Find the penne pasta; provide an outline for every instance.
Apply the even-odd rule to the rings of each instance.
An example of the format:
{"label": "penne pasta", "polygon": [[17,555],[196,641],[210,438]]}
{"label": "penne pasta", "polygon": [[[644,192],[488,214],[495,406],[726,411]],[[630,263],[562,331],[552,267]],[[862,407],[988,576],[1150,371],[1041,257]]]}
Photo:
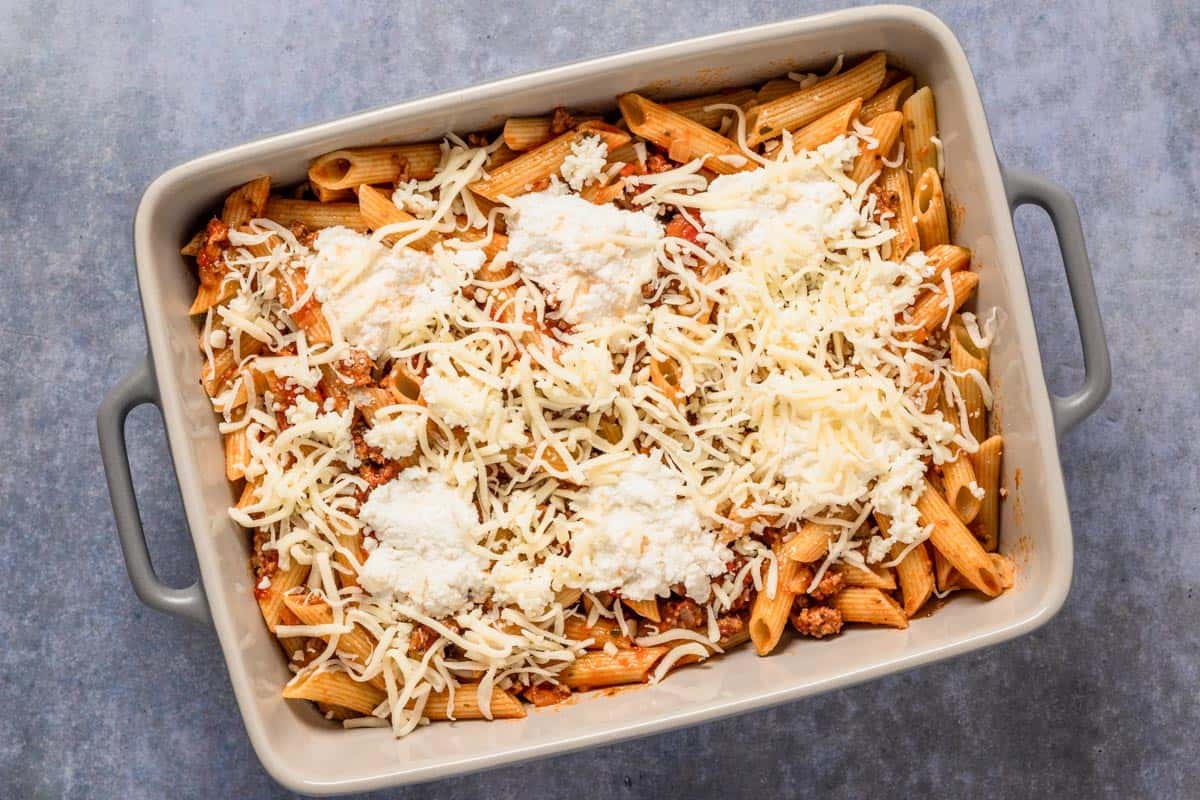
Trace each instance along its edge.
{"label": "penne pasta", "polygon": [[831,538],[836,538],[839,532],[837,527],[813,522],[805,522],[794,536],[782,545],[781,554],[783,558],[802,563],[811,563],[824,557],[828,550]]}
{"label": "penne pasta", "polygon": [[814,85],[759,104],[750,110],[747,116],[747,143],[751,147],[781,135],[784,130],[794,130],[808,124],[837,107],[855,98],[863,100],[875,94],[883,80],[887,57],[882,53],[876,53],[851,69],[820,81]]}
{"label": "penne pasta", "polygon": [[306,181],[281,189],[264,175],[235,188],[181,252],[194,257],[202,384],[220,418],[232,517],[250,533],[254,600],[293,672],[283,696],[311,701],[330,720],[407,735],[432,721],[518,718],[584,690],[651,683],[748,641],[761,657],[778,650],[785,626],[819,640],[854,622],[903,628],[944,592],[967,588],[995,596],[1015,583],[1014,562],[998,553],[1002,439],[987,432],[989,348],[976,346],[958,312],[979,287],[970,251],[951,243],[933,94],[875,52],[852,66],[708,94],[659,102],[635,92],[618,96],[619,121],[565,110],[503,119],[503,131],[448,132],[440,142],[348,147],[311,160]]}
{"label": "penne pasta", "polygon": [[945,556],[939,551],[934,548],[933,555],[934,575],[938,592],[945,593],[970,587]]}
{"label": "penne pasta", "polygon": [[[404,223],[417,223],[416,218],[396,206],[389,195],[374,187],[364,185],[358,188],[358,208],[366,227],[374,231],[387,226]],[[436,231],[431,231],[408,243],[407,246],[424,251],[430,250],[443,239]],[[390,247],[405,237],[406,233],[393,233],[382,238],[383,244]]]}
{"label": "penne pasta", "polygon": [[661,617],[657,600],[652,599],[648,600],[622,600],[623,603],[638,616],[656,623],[661,621]]}
{"label": "penne pasta", "polygon": [[897,236],[892,240],[890,256],[894,259],[902,259],[915,250],[919,249],[919,242],[912,201],[913,197],[906,171],[901,168],[883,165],[879,182],[880,187],[885,197],[884,207],[895,214],[890,224],[897,232]]}
{"label": "penne pasta", "polygon": [[721,174],[730,174],[757,166],[741,150],[735,142],[686,117],[635,93],[628,93],[618,97],[618,104],[624,119],[634,133],[664,148],[673,162],[682,163],[705,157],[704,167]]}
{"label": "penne pasta", "polygon": [[452,706],[447,692],[431,692],[422,711],[423,716],[433,721],[446,720],[510,719],[525,718],[527,714],[519,699],[509,692],[499,688],[493,688],[490,700],[490,716],[485,714],[479,702],[478,691],[478,684],[464,683],[456,688]]}
{"label": "penne pasta", "polygon": [[833,599],[833,607],[840,612],[845,622],[857,622],[903,629],[908,627],[908,617],[896,601],[878,588],[851,587],[841,590]]}
{"label": "penne pasta", "polygon": [[315,201],[298,200],[279,198],[271,198],[266,205],[263,216],[284,226],[289,227],[298,223],[311,230],[317,230],[329,227],[343,226],[358,231],[365,231],[368,227],[356,203],[323,203]]}
{"label": "penne pasta", "polygon": [[306,271],[302,268],[281,271],[278,282],[278,290],[281,301],[294,321],[305,333],[307,340],[310,344],[326,344],[333,341],[332,331],[319,303],[310,291],[306,281]]}
{"label": "penne pasta", "polygon": [[270,194],[271,180],[267,175],[250,181],[227,196],[221,214],[221,221],[232,229],[247,223],[252,219],[262,217]]}
{"label": "penne pasta", "polygon": [[788,589],[794,585],[802,567],[801,563],[789,559],[777,548],[778,579],[774,596],[769,596],[765,590],[758,592],[751,608],[749,627],[750,638],[759,656],[765,656],[776,647],[788,620],[796,593]]}
{"label": "penne pasta", "polygon": [[972,463],[968,454],[960,450],[956,458],[940,466],[945,496],[951,507],[962,522],[969,524],[975,519],[980,510],[981,500],[976,493],[978,488]]}
{"label": "penne pasta", "polygon": [[515,152],[521,152],[537,147],[554,138],[551,133],[552,117],[510,117],[505,122],[502,133],[506,146]]}
{"label": "penne pasta", "polygon": [[[212,362],[205,362],[201,368],[201,382],[210,397],[215,397],[221,393],[237,372],[239,365],[237,357],[232,347],[228,347],[215,352]],[[243,338],[240,350],[243,359],[258,354],[263,348],[264,344],[256,339]]]}
{"label": "penne pasta", "polygon": [[899,111],[902,105],[913,92],[914,81],[911,76],[889,86],[885,77],[884,85],[888,86],[863,102],[859,118],[862,123],[868,123],[879,115],[889,112]]}
{"label": "penne pasta", "polygon": [[1016,570],[1016,564],[1008,557],[999,553],[990,553],[990,557],[996,574],[1000,582],[1001,588],[1006,591],[1013,588],[1015,584]]}
{"label": "penne pasta", "polygon": [[[301,592],[285,593],[282,600],[287,609],[297,617],[303,625],[326,625],[333,623],[333,613],[327,602],[322,598]],[[354,625],[352,631],[338,635],[337,650],[349,655],[361,667],[365,667],[375,650],[377,642],[362,626]],[[381,674],[367,681],[372,685],[385,690],[385,681]],[[330,635],[321,637],[328,640]]]}
{"label": "penne pasta", "polygon": [[735,105],[744,108],[756,100],[756,91],[747,88],[667,102],[661,104],[669,110],[690,119],[706,128],[715,129],[720,126],[724,118],[732,114],[728,109],[718,109],[708,110],[708,107],[716,104]]}
{"label": "penne pasta", "polygon": [[802,88],[800,82],[784,77],[769,80],[760,87],[756,93],[753,101],[753,105],[760,105],[793,93]]}
{"label": "penne pasta", "polygon": [[989,596],[996,596],[1002,589],[989,556],[940,494],[932,487],[927,486],[916,504],[923,524],[934,526],[929,541],[966,580],[971,586]]}
{"label": "penne pasta", "polygon": [[354,189],[364,184],[393,183],[403,178],[425,180],[432,177],[443,158],[440,143],[420,143],[414,144],[342,149],[320,156],[309,165],[308,178],[312,185],[328,191]]}
{"label": "penne pasta", "polygon": [[280,620],[282,611],[286,607],[285,596],[291,590],[304,583],[308,576],[309,567],[292,559],[286,569],[281,567],[267,577],[265,586],[261,581],[256,586],[256,596],[260,610],[269,630],[273,633]]}
{"label": "penne pasta", "polygon": [[935,269],[929,280],[934,283],[941,283],[943,274],[947,272],[951,273],[967,269],[970,265],[971,251],[966,248],[950,244],[941,244],[925,250],[925,254],[929,262]]}
{"label": "penne pasta", "polygon": [[982,442],[978,451],[975,455],[976,473],[976,480],[984,494],[976,521],[982,534],[982,544],[984,549],[990,552],[997,550],[999,537],[1000,497],[1001,474],[1003,451],[1003,438],[999,435],[995,435]]}
{"label": "penne pasta", "polygon": [[974,273],[966,271],[954,272],[951,278],[952,294],[948,293],[944,285],[929,293],[915,304],[911,312],[912,324],[918,327],[908,334],[914,342],[924,342],[931,334],[945,323],[946,319],[961,307],[973,295],[980,278]]}
{"label": "penne pasta", "polygon": [[604,652],[590,652],[570,663],[558,676],[559,682],[575,690],[583,691],[610,686],[646,682],[654,666],[670,648],[666,646],[637,647],[610,655]]}
{"label": "penne pasta", "polygon": [[[907,552],[894,569],[900,585],[903,610],[910,619],[920,610],[933,594],[935,586],[932,563],[926,543],[922,542]],[[899,557],[904,547],[898,544],[893,547],[891,554],[892,559]]]}
{"label": "penne pasta", "polygon": [[793,133],[792,145],[793,151],[812,150],[848,132],[854,118],[859,112],[862,102],[859,98],[854,98]]}
{"label": "penne pasta", "polygon": [[843,563],[835,565],[832,571],[841,575],[845,586],[872,588],[888,591],[896,590],[897,585],[895,575],[891,569],[886,567],[873,567],[866,569],[860,568],[853,565]]}
{"label": "penne pasta", "polygon": [[603,140],[610,153],[629,141],[629,135],[614,127],[600,122],[587,122],[527,152],[493,170],[487,178],[470,184],[468,188],[475,194],[499,203],[502,197],[516,197],[528,191],[536,184],[547,179],[559,172],[565,159],[571,154],[571,146],[586,136],[597,136]]}
{"label": "penne pasta", "polygon": [[[564,130],[555,131],[555,116],[541,116],[537,117],[511,117],[506,120],[502,132],[505,145],[513,151],[521,152],[535,148],[562,134]],[[571,114],[567,118],[571,123],[568,127],[573,128],[582,123],[602,120],[599,115],[579,115]]]}
{"label": "penne pasta", "polygon": [[245,426],[224,435],[224,442],[226,473],[226,479],[232,482],[245,478],[245,470],[250,464],[251,458],[248,439]]}
{"label": "penne pasta", "polygon": [[952,319],[950,327],[950,349],[951,365],[955,373],[954,380],[967,414],[968,429],[972,437],[978,442],[982,442],[986,435],[986,411],[983,395],[983,390],[978,380],[971,374],[964,374],[973,370],[978,373],[980,379],[987,382],[989,372],[989,349],[978,347],[971,338],[961,318],[957,316]]}
{"label": "penne pasta", "polygon": [[902,111],[904,118],[904,136],[906,159],[909,170],[910,179],[915,181],[929,169],[938,170],[938,155],[933,139],[937,134],[937,127],[935,105],[933,93],[929,87],[922,87],[911,95],[902,105]]}
{"label": "penne pasta", "polygon": [[349,201],[353,201],[355,197],[355,190],[350,188],[344,189],[327,189],[323,187],[310,184],[312,192],[319,202],[326,203]]}
{"label": "penne pasta", "polygon": [[898,112],[887,112],[876,117],[871,124],[871,136],[873,141],[864,138],[861,143],[859,155],[856,159],[850,175],[851,179],[860,184],[865,182],[873,175],[879,174],[883,170],[882,158],[892,152],[898,140],[902,124],[902,115]]}
{"label": "penne pasta", "polygon": [[935,168],[928,168],[921,174],[914,191],[913,205],[921,248],[926,250],[932,247],[949,243],[949,226],[945,199],[940,178]]}
{"label": "penne pasta", "polygon": [[[580,642],[591,638],[594,642],[587,647],[591,649],[600,650],[610,643],[621,649],[629,649],[633,647],[633,641],[621,631],[620,627],[615,621],[602,619],[592,626],[588,627],[584,618],[576,616],[567,619],[564,625],[564,635]],[[637,627],[637,620],[626,620],[627,626],[632,633],[636,635]]]}
{"label": "penne pasta", "polygon": [[303,699],[350,709],[362,715],[370,715],[374,709],[386,700],[387,694],[384,690],[372,685],[356,681],[345,672],[322,670],[309,670],[294,677],[283,689],[283,697],[290,699]]}
{"label": "penne pasta", "polygon": [[[510,147],[506,144],[502,144],[490,153],[483,167],[489,172],[513,160],[519,156],[520,152]],[[484,198],[476,198],[477,203],[482,203]]]}
{"label": "penne pasta", "polygon": [[238,292],[238,282],[230,280],[215,284],[200,284],[192,304],[188,311],[189,315],[201,314],[226,302],[236,296]]}

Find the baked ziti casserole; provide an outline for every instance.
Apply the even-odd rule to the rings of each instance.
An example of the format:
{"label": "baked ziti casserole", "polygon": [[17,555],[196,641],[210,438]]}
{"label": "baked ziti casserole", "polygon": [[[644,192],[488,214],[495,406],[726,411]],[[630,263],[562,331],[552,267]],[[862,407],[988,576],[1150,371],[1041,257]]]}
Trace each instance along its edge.
{"label": "baked ziti casserole", "polygon": [[277,191],[267,176],[243,184],[184,249],[197,263],[202,382],[217,414],[236,502],[228,513],[248,531],[257,602],[294,674],[282,696],[308,700],[346,727],[389,726],[400,737],[433,720],[514,718],[596,687],[660,682],[673,671],[749,642],[761,656],[776,650],[786,631],[816,641],[857,623],[902,628],[955,589],[994,597],[1013,585],[1013,564],[997,552],[1002,439],[989,426],[988,358],[995,318],[964,311],[979,281],[968,250],[951,243],[933,95],[877,52],[856,63],[669,103],[625,93],[612,113],[558,108],[543,117],[510,118],[499,132],[448,133],[441,142],[344,148],[313,160],[304,185]]}

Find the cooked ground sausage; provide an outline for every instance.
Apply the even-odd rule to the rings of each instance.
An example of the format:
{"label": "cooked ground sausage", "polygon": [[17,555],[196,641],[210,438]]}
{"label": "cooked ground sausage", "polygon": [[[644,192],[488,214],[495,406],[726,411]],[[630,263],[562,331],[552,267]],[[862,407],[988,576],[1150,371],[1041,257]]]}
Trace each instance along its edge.
{"label": "cooked ground sausage", "polygon": [[792,626],[802,635],[818,638],[836,634],[841,630],[843,623],[841,612],[834,608],[827,606],[811,606],[793,610],[790,619]]}

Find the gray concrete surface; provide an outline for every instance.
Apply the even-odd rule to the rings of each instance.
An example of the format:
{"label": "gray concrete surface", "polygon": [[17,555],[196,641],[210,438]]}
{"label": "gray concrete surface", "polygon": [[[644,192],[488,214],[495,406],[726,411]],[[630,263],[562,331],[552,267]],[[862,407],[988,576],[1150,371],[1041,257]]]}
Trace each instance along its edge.
{"label": "gray concrete surface", "polygon": [[[0,594],[0,797],[263,797],[283,794],[259,766],[242,727],[214,636],[141,607],[128,585],[113,529],[92,426],[98,400],[145,348],[131,253],[130,222],[143,187],[165,168],[209,151],[357,110],[555,63],[832,8],[827,2],[565,3],[532,0],[485,12],[468,2],[355,4],[0,3]],[[660,737],[396,792],[408,798],[527,797],[1184,797],[1200,795],[1198,475],[1200,454],[1195,347],[1200,329],[1200,241],[1197,68],[1200,63],[1200,11],[1194,3],[1009,2],[933,5],[961,38],[976,72],[1002,162],[1031,169],[1069,186],[1081,206],[1114,359],[1115,385],[1110,401],[1061,444],[1077,540],[1075,585],[1063,613],[1032,636],[972,656],[800,703]],[[141,408],[128,431],[142,507],[158,568],[179,585],[190,581],[196,567],[155,413]],[[1020,213],[1018,227],[1050,383],[1067,391],[1082,375],[1070,306],[1049,225],[1033,211]]]}

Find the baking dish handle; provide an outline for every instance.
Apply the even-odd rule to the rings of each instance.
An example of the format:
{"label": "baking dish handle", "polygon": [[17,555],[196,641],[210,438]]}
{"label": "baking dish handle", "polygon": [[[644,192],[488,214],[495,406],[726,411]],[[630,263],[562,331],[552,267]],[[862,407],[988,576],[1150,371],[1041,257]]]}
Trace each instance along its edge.
{"label": "baking dish handle", "polygon": [[117,530],[129,577],[137,596],[147,605],[155,609],[200,623],[211,624],[211,617],[201,584],[197,582],[185,588],[173,588],[163,583],[154,571],[144,533],[132,480],[124,435],[126,418],[135,407],[147,403],[160,404],[160,397],[150,358],[146,356],[140,365],[125,375],[102,401],[97,418],[100,452],[110,494]]}
{"label": "baking dish handle", "polygon": [[1084,383],[1079,390],[1067,396],[1050,395],[1057,437],[1061,438],[1073,427],[1096,410],[1108,395],[1111,385],[1111,366],[1108,346],[1104,332],[1089,258],[1087,253],[1078,209],[1071,194],[1063,187],[1047,179],[1022,170],[1003,168],[1003,177],[1011,213],[1024,204],[1038,205],[1047,213],[1053,225],[1059,244],[1069,289],[1076,316],[1082,348],[1085,371]]}

